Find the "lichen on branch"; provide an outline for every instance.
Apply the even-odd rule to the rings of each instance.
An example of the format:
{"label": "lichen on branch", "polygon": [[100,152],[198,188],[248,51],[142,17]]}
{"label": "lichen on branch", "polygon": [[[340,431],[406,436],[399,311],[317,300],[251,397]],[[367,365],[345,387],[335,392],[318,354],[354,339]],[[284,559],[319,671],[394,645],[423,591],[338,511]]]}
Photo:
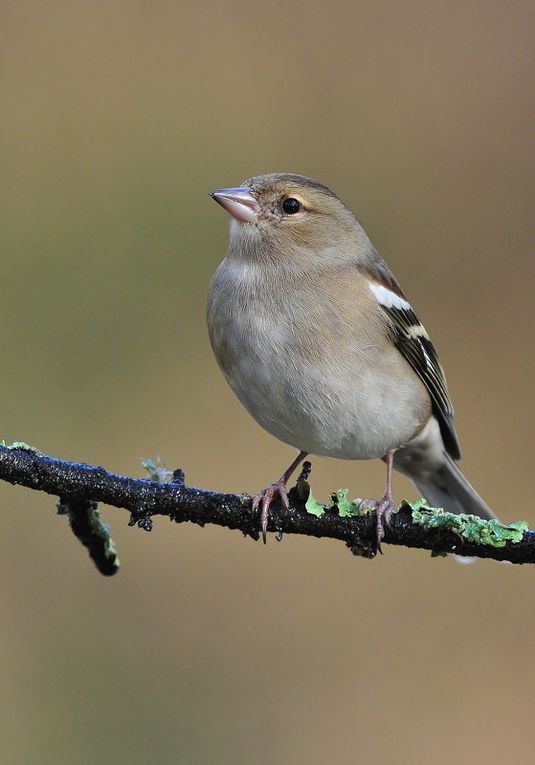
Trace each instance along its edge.
{"label": "lichen on branch", "polygon": [[[145,462],[153,480],[121,476],[107,471],[101,467],[55,459],[21,442],[10,445],[0,445],[0,480],[62,498],[63,508],[75,507],[69,515],[75,518],[75,524],[85,523],[78,535],[103,573],[114,573],[118,566],[117,556],[107,529],[96,514],[96,502],[127,510],[130,514],[129,523],[149,531],[156,516],[167,516],[176,523],[189,522],[202,526],[209,524],[239,530],[244,536],[259,539],[259,521],[251,512],[251,497],[246,494],[220,493],[187,486],[179,469],[170,474],[157,462]],[[472,516],[455,516],[426,506],[422,502],[411,505],[403,501],[391,520],[382,543],[429,550],[434,555],[455,554],[521,563],[535,563],[535,531],[528,531],[525,522],[507,525],[494,521],[483,521]],[[296,534],[342,541],[356,554],[373,559],[377,552],[374,511],[360,506],[358,500],[349,500],[344,489],[334,492],[329,503],[321,506],[310,494],[307,480],[309,465],[289,493],[290,507],[286,509],[275,502],[270,511],[268,530],[280,536]],[[92,548],[94,534],[100,538],[96,548]]]}

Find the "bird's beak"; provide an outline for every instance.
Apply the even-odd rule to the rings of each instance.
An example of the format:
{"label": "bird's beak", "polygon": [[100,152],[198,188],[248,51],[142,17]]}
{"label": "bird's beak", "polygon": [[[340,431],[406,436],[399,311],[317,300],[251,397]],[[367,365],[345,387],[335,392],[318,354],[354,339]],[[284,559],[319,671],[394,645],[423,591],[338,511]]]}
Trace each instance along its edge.
{"label": "bird's beak", "polygon": [[240,187],[236,188],[228,188],[215,190],[209,195],[217,202],[231,215],[240,222],[247,223],[257,223],[259,206],[249,187]]}

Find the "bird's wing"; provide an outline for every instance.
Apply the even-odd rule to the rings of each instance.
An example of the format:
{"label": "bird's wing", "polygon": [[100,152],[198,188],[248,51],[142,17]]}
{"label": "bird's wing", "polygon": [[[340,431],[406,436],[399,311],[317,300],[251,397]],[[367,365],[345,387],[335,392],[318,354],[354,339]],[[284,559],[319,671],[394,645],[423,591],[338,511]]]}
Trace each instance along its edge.
{"label": "bird's wing", "polygon": [[389,318],[393,341],[400,352],[409,363],[425,385],[430,395],[433,412],[439,423],[441,434],[447,451],[455,460],[460,458],[460,448],[455,428],[453,407],[448,392],[445,376],[436,351],[426,331],[393,277],[389,274],[391,283],[386,286],[370,279],[369,286],[378,303]]}

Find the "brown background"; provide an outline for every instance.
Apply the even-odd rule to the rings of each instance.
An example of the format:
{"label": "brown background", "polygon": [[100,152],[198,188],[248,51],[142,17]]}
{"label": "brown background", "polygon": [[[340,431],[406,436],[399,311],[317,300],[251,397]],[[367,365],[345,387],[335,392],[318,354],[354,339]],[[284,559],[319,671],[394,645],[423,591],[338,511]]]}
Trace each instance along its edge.
{"label": "brown background", "polygon": [[[532,504],[533,379],[534,5],[527,2],[241,2],[3,2],[0,13],[2,100],[1,266],[2,438],[27,441],[51,454],[141,476],[140,457],[161,455],[171,467],[182,466],[191,485],[251,492],[275,476],[293,453],[257,427],[229,392],[211,355],[203,321],[208,279],[225,252],[228,221],[206,192],[265,171],[297,171],[327,182],[353,208],[406,289],[441,352],[455,403],[467,474],[502,518],[535,520]],[[484,561],[470,567],[391,547],[374,563],[354,558],[339,544],[290,537],[264,547],[220,529],[174,526],[161,518],[151,535],[127,527],[127,514],[105,508],[124,566],[113,581],[99,577],[46,496],[2,485],[0,674],[2,761],[14,765],[189,763],[376,763],[525,762],[531,759],[534,706],[535,567],[515,568]],[[355,495],[381,492],[384,466],[315,460],[312,481],[316,497],[344,485]],[[416,496],[408,483],[397,477],[396,496]]]}

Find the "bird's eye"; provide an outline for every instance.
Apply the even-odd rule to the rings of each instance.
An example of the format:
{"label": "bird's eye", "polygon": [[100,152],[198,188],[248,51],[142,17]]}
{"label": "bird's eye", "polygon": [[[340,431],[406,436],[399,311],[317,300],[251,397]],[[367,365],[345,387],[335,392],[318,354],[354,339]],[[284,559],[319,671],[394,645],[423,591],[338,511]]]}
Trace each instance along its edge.
{"label": "bird's eye", "polygon": [[293,198],[286,198],[282,203],[282,208],[285,213],[289,215],[296,214],[301,209],[301,205],[297,199]]}

